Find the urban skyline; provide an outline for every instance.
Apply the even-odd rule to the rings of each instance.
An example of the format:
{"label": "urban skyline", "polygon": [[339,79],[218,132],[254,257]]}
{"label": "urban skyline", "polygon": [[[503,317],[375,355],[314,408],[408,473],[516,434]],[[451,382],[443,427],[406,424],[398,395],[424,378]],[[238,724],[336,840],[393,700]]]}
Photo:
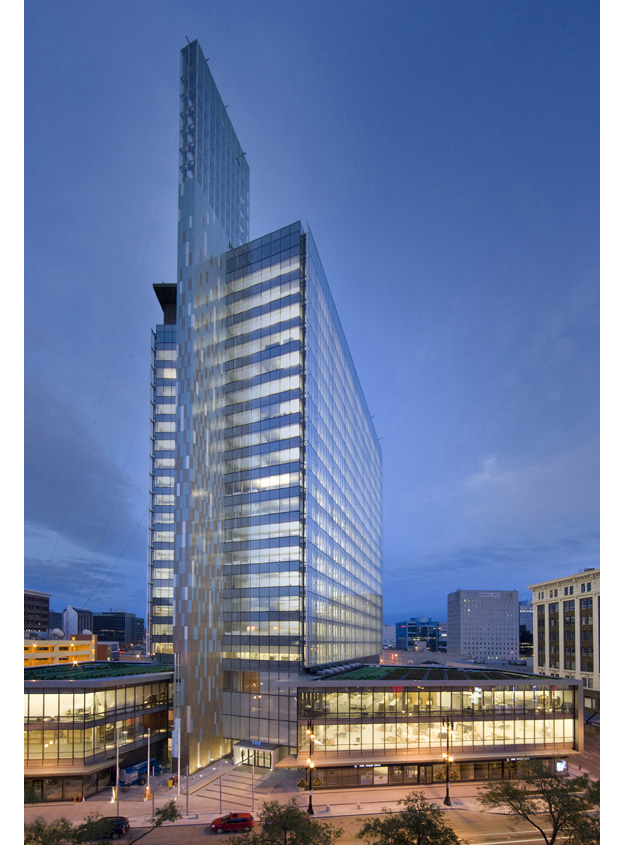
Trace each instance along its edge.
{"label": "urban skyline", "polygon": [[[140,40],[142,3],[131,9],[125,34],[106,18],[102,7],[33,3],[26,9],[26,40],[32,47],[26,72],[26,444],[26,584],[54,595],[53,603],[115,606],[122,591],[129,609],[144,616],[147,454],[146,327],[159,321],[151,284],[174,279],[171,208],[175,207],[177,138],[170,125],[178,94],[170,80],[185,33],[201,40],[252,167],[252,238],[299,218],[311,222],[382,446],[385,499],[384,618],[388,623],[422,612],[442,618],[448,592],[456,588],[517,589],[524,599],[530,583],[598,564],[598,203],[598,13],[581,3],[480,5],[401,8],[422,51],[398,59],[389,51],[401,17],[392,7],[379,28],[372,4],[359,4],[364,11],[338,59],[316,62],[314,50],[287,36],[323,27],[332,11],[320,2],[317,22],[305,9],[278,3],[260,21],[251,3],[234,5],[249,12],[237,45],[250,62],[233,61],[234,17],[224,4],[186,4],[182,22],[166,4],[155,3],[150,38]],[[74,85],[73,62],[86,49],[75,33],[96,24],[103,38]],[[260,26],[284,35],[285,55],[276,54],[251,31]],[[327,35],[329,48],[348,31],[348,13],[339,7]],[[140,114],[122,99],[123,86],[138,73],[134,88],[146,93]],[[466,79],[455,76],[463,56],[473,60]],[[281,79],[279,102],[262,101]],[[303,109],[295,94],[301,85],[310,87]],[[372,105],[385,131],[368,123]],[[47,126],[46,146],[39,144],[38,125]],[[332,98],[320,94],[332,78]],[[75,133],[78,108],[84,137]],[[363,75],[368,63],[378,75]]]}

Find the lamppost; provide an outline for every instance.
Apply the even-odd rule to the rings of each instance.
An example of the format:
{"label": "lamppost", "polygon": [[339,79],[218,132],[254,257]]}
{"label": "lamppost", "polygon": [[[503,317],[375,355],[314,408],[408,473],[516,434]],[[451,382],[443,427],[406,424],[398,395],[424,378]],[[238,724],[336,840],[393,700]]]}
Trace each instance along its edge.
{"label": "lamppost", "polygon": [[306,732],[309,739],[309,746],[308,773],[309,801],[307,811],[309,815],[313,815],[314,813],[312,801],[313,789],[312,783],[314,764],[313,758],[314,750],[314,736],[312,720],[309,720]]}
{"label": "lamppost", "polygon": [[120,772],[119,765],[119,731],[120,729],[116,727],[116,791],[115,789],[116,797],[116,811],[118,817],[119,815],[119,776]]}
{"label": "lamppost", "polygon": [[454,728],[454,724],[448,717],[444,717],[443,722],[446,732],[446,751],[443,755],[446,765],[446,794],[443,803],[447,806],[451,806],[451,801],[449,793],[450,773],[450,765],[453,761],[453,757],[449,754],[450,748],[450,736],[452,733]]}
{"label": "lamppost", "polygon": [[145,797],[146,802],[152,797],[150,785],[150,750],[151,730],[152,729],[148,728],[147,745],[147,783]]}

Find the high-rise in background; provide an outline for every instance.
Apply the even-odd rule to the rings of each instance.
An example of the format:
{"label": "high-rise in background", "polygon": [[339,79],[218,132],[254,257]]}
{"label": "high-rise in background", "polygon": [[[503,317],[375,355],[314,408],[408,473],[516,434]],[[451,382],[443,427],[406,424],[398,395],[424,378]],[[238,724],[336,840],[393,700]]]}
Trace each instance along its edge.
{"label": "high-rise in background", "polygon": [[450,654],[455,654],[482,662],[518,660],[519,656],[519,607],[518,590],[457,590],[448,595],[448,632],[447,649]]}
{"label": "high-rise in background", "polygon": [[175,674],[173,754],[193,771],[234,748],[237,759],[246,759],[247,749],[278,748],[277,758],[298,746],[294,695],[280,681],[377,654],[382,649],[381,449],[310,230],[295,222],[249,243],[249,167],[197,40],[181,50],[180,139],[177,279],[154,285],[164,316],[152,337],[153,396],[148,586],[148,650],[162,661],[174,660]]}

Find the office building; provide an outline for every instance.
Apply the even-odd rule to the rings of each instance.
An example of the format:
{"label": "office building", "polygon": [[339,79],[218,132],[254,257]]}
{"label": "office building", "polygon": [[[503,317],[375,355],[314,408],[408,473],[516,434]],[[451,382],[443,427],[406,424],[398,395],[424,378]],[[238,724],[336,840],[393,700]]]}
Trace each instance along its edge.
{"label": "office building", "polygon": [[519,660],[519,606],[518,591],[498,591],[458,590],[448,595],[448,652],[481,662]]}
{"label": "office building", "polygon": [[465,668],[368,666],[341,674],[332,679],[324,678],[301,685],[297,691],[298,717],[298,754],[281,760],[277,767],[306,767],[311,757],[320,789],[428,784],[445,779],[444,753],[453,758],[454,780],[512,779],[527,759],[539,759],[554,771],[564,771],[583,749],[584,736],[581,703],[581,682],[570,679],[546,679],[510,671]]}
{"label": "office building", "polygon": [[149,652],[164,660],[173,655],[176,675],[174,757],[179,753],[192,772],[235,747],[235,760],[248,749],[271,749],[273,760],[297,747],[297,714],[294,698],[277,682],[316,669],[379,654],[381,647],[381,451],[311,232],[296,222],[249,242],[249,167],[200,48],[196,40],[181,51],[180,149],[177,280],[153,286],[164,314],[151,342],[153,395],[147,635]]}
{"label": "office building", "polygon": [[401,649],[426,649],[433,652],[445,652],[447,645],[445,624],[427,617],[413,617],[408,620],[396,623],[396,648]]}
{"label": "office building", "polygon": [[576,574],[531,585],[533,606],[534,669],[540,675],[552,677],[578,678],[584,683],[584,707],[589,713],[587,718],[592,718],[592,713],[600,711],[600,569],[588,568]]}
{"label": "office building", "polygon": [[382,638],[383,646],[384,648],[391,647],[391,648],[396,646],[396,630],[394,625],[390,625],[384,624],[383,627]]}
{"label": "office building", "polygon": [[47,632],[49,625],[50,613],[49,606],[50,594],[34,590],[28,590],[24,589],[24,633],[30,633]]}
{"label": "office building", "polygon": [[133,613],[122,611],[112,611],[97,614],[93,614],[93,633],[98,635],[101,640],[117,642],[123,646],[143,643],[144,633],[144,620]]}
{"label": "office building", "polygon": [[533,656],[533,619],[532,600],[528,599],[519,602],[519,647],[521,659]]}
{"label": "office building", "polygon": [[519,626],[520,630],[525,629],[526,632],[533,633],[533,617],[532,600],[528,599],[519,602]]}
{"label": "office building", "polygon": [[147,760],[147,746],[150,741],[150,758],[160,761],[167,759],[167,742],[173,697],[173,671],[151,665],[96,663],[30,668],[24,670],[24,782],[26,802],[72,801],[78,797],[86,798],[115,783],[118,746],[120,769]]}
{"label": "office building", "polygon": [[49,632],[53,631],[56,629],[63,631],[63,612],[59,612],[50,610],[49,617]]}
{"label": "office building", "polygon": [[93,614],[89,609],[80,607],[68,606],[63,610],[63,630],[67,638],[68,637],[81,634],[85,631],[92,632],[93,620]]}

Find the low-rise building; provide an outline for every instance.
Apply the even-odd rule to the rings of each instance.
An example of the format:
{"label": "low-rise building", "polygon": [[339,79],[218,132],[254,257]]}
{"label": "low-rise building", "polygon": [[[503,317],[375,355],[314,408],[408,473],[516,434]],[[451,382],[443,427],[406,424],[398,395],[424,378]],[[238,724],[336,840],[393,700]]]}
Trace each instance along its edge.
{"label": "low-rise building", "polygon": [[81,637],[75,636],[65,639],[51,639],[47,640],[35,639],[24,639],[24,667],[31,667],[48,665],[71,664],[94,661],[98,658],[98,636],[82,635]]}
{"label": "low-rise building", "polygon": [[490,669],[462,669],[446,667],[396,667],[365,666],[329,680],[325,677],[297,688],[298,726],[298,755],[282,759],[276,767],[307,767],[312,751],[315,774],[323,788],[429,784],[444,777],[446,753],[453,759],[453,769],[459,780],[480,780],[513,777],[519,765],[530,759],[542,759],[546,766],[565,770],[571,757],[583,750],[583,726],[580,682],[573,679],[543,679],[526,674]]}
{"label": "low-rise building", "polygon": [[600,570],[589,568],[576,574],[546,581],[532,585],[533,607],[534,668],[538,674],[552,678],[580,678],[584,688],[584,705],[588,720],[593,719],[597,723],[595,715],[600,709]]}
{"label": "low-rise building", "polygon": [[120,769],[147,759],[148,731],[150,735],[150,758],[159,761],[169,760],[168,741],[172,722],[171,709],[173,705],[173,672],[152,665],[114,664],[108,662],[24,669],[24,720],[25,797],[27,801],[71,801],[80,796],[87,797],[115,783],[117,750],[119,745]]}

